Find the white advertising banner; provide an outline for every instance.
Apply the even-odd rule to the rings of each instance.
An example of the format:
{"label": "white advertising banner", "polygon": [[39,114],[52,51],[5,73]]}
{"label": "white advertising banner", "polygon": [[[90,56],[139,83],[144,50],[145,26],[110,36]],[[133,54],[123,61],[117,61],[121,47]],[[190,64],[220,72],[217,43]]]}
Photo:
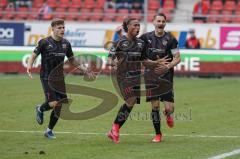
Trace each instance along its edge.
{"label": "white advertising banner", "polygon": [[[238,48],[238,43],[235,47],[235,41],[231,43],[231,48],[227,44],[231,42],[227,36],[230,29],[233,28],[232,30],[240,32],[240,28],[235,25],[225,24],[226,25],[216,24],[177,24],[169,23],[166,27],[166,31],[170,31],[176,38],[179,42],[179,47],[184,48],[186,41],[189,36],[188,32],[190,29],[194,29],[196,34],[197,38],[199,38],[201,43],[201,47],[207,49],[234,49]],[[106,42],[115,40],[118,38],[115,32],[116,27],[121,25],[121,23],[87,23],[67,22],[66,25],[65,38],[69,40],[73,47],[102,47]],[[42,38],[47,36],[51,34],[50,22],[26,22],[25,25],[26,30],[25,33],[24,45],[30,46],[34,45]],[[149,23],[147,26],[147,31],[151,31],[154,30],[153,24]],[[144,26],[142,23],[140,33],[143,33]]]}
{"label": "white advertising banner", "polygon": [[[69,40],[73,47],[102,47],[106,41],[108,41],[113,40],[114,34],[114,29],[120,24],[98,24],[90,23],[92,24],[84,23],[85,24],[79,23],[66,23],[65,30],[65,38]],[[40,39],[45,37],[49,35],[51,35],[51,29],[50,24],[45,22],[41,23],[36,22],[33,22],[29,23],[25,23],[26,30],[25,33],[24,45],[30,46],[35,45]]]}

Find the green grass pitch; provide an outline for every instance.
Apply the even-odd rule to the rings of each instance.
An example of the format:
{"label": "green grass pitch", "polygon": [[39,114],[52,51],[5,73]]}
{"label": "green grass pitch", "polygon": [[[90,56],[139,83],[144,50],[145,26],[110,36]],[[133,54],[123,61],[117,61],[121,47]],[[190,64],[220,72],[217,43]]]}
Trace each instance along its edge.
{"label": "green grass pitch", "polygon": [[[35,105],[43,103],[44,97],[38,75],[33,80],[29,80],[26,76],[20,75],[0,75],[0,85],[1,91],[0,100],[0,159],[30,159],[35,158],[80,159],[158,159],[203,159],[240,148],[240,79],[236,78],[210,79],[186,78],[175,78],[175,127],[171,129],[167,127],[164,117],[162,115],[162,130],[164,137],[162,143],[151,143],[154,131],[149,117],[150,105],[142,100],[142,104],[135,107],[130,118],[126,123],[121,130],[120,144],[117,145],[108,140],[105,134],[110,128],[112,122],[118,110],[119,106],[123,101],[119,99],[118,105],[110,111],[95,118],[87,120],[59,120],[55,130],[57,139],[50,140],[43,137],[43,132],[47,126],[50,112],[45,113],[45,123],[40,127],[35,120]],[[85,111],[93,108],[102,101],[91,97],[75,95],[69,95],[73,100],[71,108],[73,112]],[[108,76],[100,76],[97,81],[90,84],[82,81],[82,76],[71,76],[66,79],[70,83],[82,84],[115,92]],[[236,155],[229,158],[235,159],[239,159],[240,155]],[[44,151],[44,154],[39,154],[40,151]]]}

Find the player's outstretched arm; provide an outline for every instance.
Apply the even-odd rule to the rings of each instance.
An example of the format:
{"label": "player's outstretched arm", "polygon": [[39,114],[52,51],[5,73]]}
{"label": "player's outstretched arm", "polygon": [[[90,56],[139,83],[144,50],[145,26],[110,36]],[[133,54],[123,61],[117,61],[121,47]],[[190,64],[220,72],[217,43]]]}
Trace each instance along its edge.
{"label": "player's outstretched arm", "polygon": [[37,54],[34,53],[33,52],[28,60],[27,66],[27,70],[28,76],[32,79],[33,78],[31,72],[32,66],[34,62],[37,57]]}
{"label": "player's outstretched arm", "polygon": [[96,77],[94,73],[95,72],[93,72],[83,64],[81,64],[73,57],[72,57],[68,59],[70,63],[72,66],[77,68],[85,74],[87,75],[89,79],[95,79]]}
{"label": "player's outstretched arm", "polygon": [[110,66],[111,67],[113,72],[117,70],[119,60],[118,62],[117,58],[109,57],[108,57],[107,61],[106,66]]}

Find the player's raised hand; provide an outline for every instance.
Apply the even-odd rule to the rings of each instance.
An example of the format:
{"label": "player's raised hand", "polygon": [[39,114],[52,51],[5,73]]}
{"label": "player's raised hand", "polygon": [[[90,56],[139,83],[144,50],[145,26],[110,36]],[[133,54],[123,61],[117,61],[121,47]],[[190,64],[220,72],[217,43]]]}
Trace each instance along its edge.
{"label": "player's raised hand", "polygon": [[170,63],[170,62],[168,61],[172,59],[167,57],[169,56],[166,56],[162,58],[160,58],[157,54],[157,63],[159,64],[166,65]]}
{"label": "player's raised hand", "polygon": [[27,72],[30,79],[33,79],[31,72],[32,67],[31,69],[31,67],[27,67]]}
{"label": "player's raised hand", "polygon": [[169,70],[168,66],[164,64],[159,64],[154,68],[154,72],[157,74],[161,75],[165,73]]}
{"label": "player's raised hand", "polygon": [[109,58],[106,65],[109,66],[111,66],[111,70],[113,73],[116,72],[117,68],[118,68],[118,64],[119,62],[117,58],[114,59],[110,58]]}
{"label": "player's raised hand", "polygon": [[87,68],[87,69],[84,76],[84,80],[87,81],[93,81],[97,78],[96,77],[95,71],[94,73],[91,69]]}

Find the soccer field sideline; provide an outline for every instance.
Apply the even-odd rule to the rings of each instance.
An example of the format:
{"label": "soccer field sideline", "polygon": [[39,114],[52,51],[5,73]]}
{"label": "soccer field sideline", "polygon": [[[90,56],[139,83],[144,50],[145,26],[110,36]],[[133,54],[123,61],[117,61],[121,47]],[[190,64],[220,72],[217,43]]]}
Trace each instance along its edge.
{"label": "soccer field sideline", "polygon": [[[240,138],[240,136],[232,135],[195,135],[177,134],[164,134],[164,136],[171,137],[178,137],[195,138]],[[80,132],[62,131],[53,131],[57,134],[66,134],[83,135],[106,135],[106,133],[99,132]],[[19,130],[0,130],[0,133],[42,133],[45,131],[37,131]],[[152,136],[155,134],[146,134],[128,133],[121,133],[122,136]]]}
{"label": "soccer field sideline", "polygon": [[[164,134],[164,136],[171,137],[178,137],[195,138],[240,138],[240,136],[236,136],[222,135],[224,136],[216,135],[191,135],[175,134],[167,135],[169,134]],[[240,154],[240,149],[235,149],[235,150],[221,154],[208,158],[209,159],[223,159],[228,157],[233,156]],[[106,133],[102,133],[86,132],[80,132],[62,131],[57,131],[54,133],[59,134],[66,134],[83,135],[102,135],[106,136]],[[0,130],[0,133],[32,133],[30,134],[39,133],[43,133],[43,131],[36,131],[18,130]],[[143,134],[123,133],[120,135],[125,136],[152,136],[155,134]]]}

